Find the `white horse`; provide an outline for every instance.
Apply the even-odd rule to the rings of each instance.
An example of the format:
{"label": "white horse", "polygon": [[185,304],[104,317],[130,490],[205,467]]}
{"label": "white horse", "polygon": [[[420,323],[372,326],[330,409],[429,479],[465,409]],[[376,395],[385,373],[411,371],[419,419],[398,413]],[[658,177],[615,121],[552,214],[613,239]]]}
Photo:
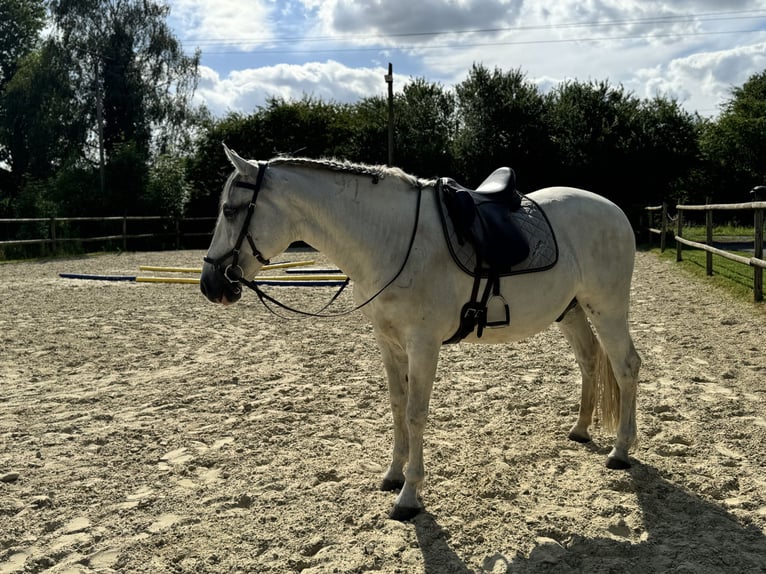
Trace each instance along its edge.
{"label": "white horse", "polygon": [[[461,309],[472,290],[474,279],[456,266],[446,245],[435,197],[435,182],[419,180],[395,168],[375,167],[322,160],[279,158],[266,162],[247,161],[226,148],[226,154],[236,169],[224,185],[218,222],[201,275],[201,291],[212,301],[229,305],[240,298],[241,284],[254,276],[267,260],[284,252],[293,241],[303,240],[326,255],[353,280],[353,296],[372,323],[387,375],[394,426],[393,456],[380,488],[400,492],[389,516],[405,521],[423,509],[418,491],[424,479],[423,437],[440,347],[458,328]],[[628,330],[629,295],[636,243],[628,219],[615,204],[590,192],[566,187],[551,187],[529,194],[546,213],[558,241],[559,261],[546,271],[502,277],[501,292],[512,312],[509,326],[485,330],[481,339],[471,333],[466,342],[497,343],[521,340],[540,332],[556,321],[573,349],[582,375],[581,402],[577,421],[568,435],[573,440],[586,443],[598,398],[601,393],[601,423],[607,428],[616,426],[616,441],[606,461],[609,469],[629,468],[629,450],[636,438],[635,399],[640,360]]]}

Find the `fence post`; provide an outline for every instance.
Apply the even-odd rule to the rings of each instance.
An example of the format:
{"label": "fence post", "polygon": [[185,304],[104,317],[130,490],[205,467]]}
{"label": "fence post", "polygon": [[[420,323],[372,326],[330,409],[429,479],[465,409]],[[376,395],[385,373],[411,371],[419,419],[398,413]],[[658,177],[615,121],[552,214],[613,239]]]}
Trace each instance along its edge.
{"label": "fence post", "polygon": [[[713,240],[713,212],[711,208],[707,208],[705,212],[706,216],[706,243],[708,246],[712,246]],[[706,250],[706,276],[713,276],[713,254]],[[710,198],[706,198],[706,204],[710,204]]]}
{"label": "fence post", "polygon": [[652,212],[650,208],[645,208],[641,218],[646,217],[647,225],[646,224],[647,234],[647,240],[648,248],[651,249],[652,243],[652,231],[651,231],[653,224],[653,217]]}
{"label": "fence post", "polygon": [[660,228],[661,232],[660,241],[660,248],[662,253],[664,253],[666,246],[667,222],[667,203],[663,201],[661,212],[661,223]]}
{"label": "fence post", "polygon": [[[754,215],[754,222],[755,226],[754,237],[754,256],[759,259],[763,259],[763,243],[764,209],[756,209]],[[757,266],[753,266],[754,272],[754,298],[755,302],[763,301],[763,268]]]}
{"label": "fence post", "polygon": [[[677,215],[677,222],[676,237],[682,238],[683,222],[683,210],[678,208],[678,206],[676,207]],[[676,261],[681,263],[682,259],[682,243],[676,240]]]}
{"label": "fence post", "polygon": [[123,245],[123,251],[126,252],[127,250],[127,215],[125,215],[124,214],[122,223]]}
{"label": "fence post", "polygon": [[[764,210],[759,208],[754,210],[754,257],[763,260]],[[757,266],[753,266],[754,272],[754,301],[757,302],[763,301],[763,268]],[[762,186],[757,186],[750,192],[753,196],[753,201],[762,201],[766,200],[766,187]]]}
{"label": "fence post", "polygon": [[50,236],[52,247],[52,251],[54,254],[57,250],[56,229],[56,221],[55,217],[50,217]]}
{"label": "fence post", "polygon": [[181,240],[181,231],[180,218],[176,216],[175,221],[176,244],[176,250],[180,250]]}

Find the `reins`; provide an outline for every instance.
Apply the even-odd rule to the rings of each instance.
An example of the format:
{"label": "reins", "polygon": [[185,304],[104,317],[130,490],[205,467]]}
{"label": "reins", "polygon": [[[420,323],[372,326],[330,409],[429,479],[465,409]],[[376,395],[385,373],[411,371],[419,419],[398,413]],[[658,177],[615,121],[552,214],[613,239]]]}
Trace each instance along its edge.
{"label": "reins", "polygon": [[[238,264],[239,251],[245,238],[249,241],[254,256],[263,264],[269,263],[256,248],[252,236],[248,230],[265,170],[269,163],[259,162],[259,167],[256,183],[236,182],[233,185],[253,190],[253,195],[244,224],[234,248],[228,254],[216,259],[204,258],[205,262],[211,263],[231,284],[242,284],[254,291],[265,308],[273,314],[281,318],[290,319],[294,318],[279,313],[272,308],[269,303],[289,312],[306,317],[323,318],[341,317],[354,312],[369,304],[387,288],[397,280],[405,268],[410,257],[417,233],[421,208],[423,187],[418,181],[414,224],[404,259],[394,276],[389,280],[376,292],[363,302],[348,310],[336,313],[325,314],[324,311],[332,305],[346,288],[350,281],[348,277],[328,302],[322,308],[315,312],[310,312],[297,309],[281,302],[263,291],[259,286],[256,279],[251,281],[244,278],[242,269]],[[222,263],[232,256],[232,262],[222,270]],[[377,183],[378,175],[373,181]]]}

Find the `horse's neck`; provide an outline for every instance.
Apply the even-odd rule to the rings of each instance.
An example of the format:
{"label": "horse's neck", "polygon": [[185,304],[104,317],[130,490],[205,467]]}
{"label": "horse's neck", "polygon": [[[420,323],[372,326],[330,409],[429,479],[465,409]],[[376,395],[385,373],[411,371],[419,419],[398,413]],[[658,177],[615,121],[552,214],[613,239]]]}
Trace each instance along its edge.
{"label": "horse's neck", "polygon": [[370,176],[327,171],[312,172],[309,176],[300,172],[293,180],[290,193],[298,239],[305,241],[323,253],[357,283],[378,283],[395,272],[403,257],[411,234],[417,196],[405,183],[395,178],[383,179],[375,184]]}

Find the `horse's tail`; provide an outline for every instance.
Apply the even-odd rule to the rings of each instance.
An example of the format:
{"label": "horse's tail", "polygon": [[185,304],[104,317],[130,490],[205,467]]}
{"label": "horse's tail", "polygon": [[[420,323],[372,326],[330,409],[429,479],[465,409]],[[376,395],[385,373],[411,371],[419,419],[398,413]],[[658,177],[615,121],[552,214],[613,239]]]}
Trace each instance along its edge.
{"label": "horse's tail", "polygon": [[600,340],[599,339],[596,361],[596,381],[597,407],[600,413],[599,418],[602,428],[608,432],[615,432],[619,423],[620,415],[620,390],[609,359]]}

